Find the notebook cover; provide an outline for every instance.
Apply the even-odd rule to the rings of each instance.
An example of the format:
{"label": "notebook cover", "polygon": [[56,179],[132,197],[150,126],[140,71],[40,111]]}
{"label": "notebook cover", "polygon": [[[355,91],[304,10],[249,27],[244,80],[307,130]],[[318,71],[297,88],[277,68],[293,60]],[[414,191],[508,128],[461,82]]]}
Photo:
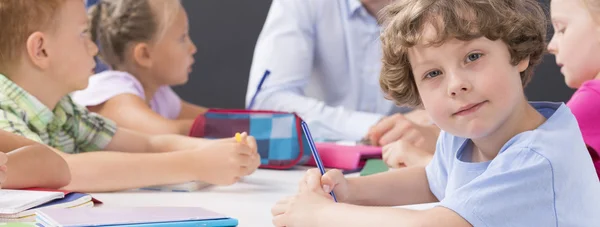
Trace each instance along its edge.
{"label": "notebook cover", "polygon": [[[0,214],[10,215],[11,214],[15,214],[37,206],[46,203],[55,199],[63,198],[64,194],[49,192],[45,192],[22,190],[8,190],[4,189],[0,191]],[[14,197],[18,195],[20,196],[20,198]]]}
{"label": "notebook cover", "polygon": [[[81,193],[83,192],[78,192],[62,190],[55,189],[39,188],[29,188],[25,190],[35,191],[39,191],[54,192],[60,192],[64,193],[65,197],[67,194],[74,193]],[[93,200],[94,204],[103,204],[103,202],[92,197],[92,202]],[[88,194],[88,195],[92,196],[89,194]],[[82,193],[85,194],[87,193]]]}
{"label": "notebook cover", "polygon": [[36,226],[35,223],[0,223],[0,227],[34,227]]}
{"label": "notebook cover", "polygon": [[366,176],[378,173],[385,172],[389,170],[389,168],[382,159],[371,159],[366,162],[366,163],[363,169],[360,173],[360,176]]}
{"label": "notebook cover", "polygon": [[[12,218],[10,217],[0,217],[0,222],[10,222],[31,223],[35,223],[36,221],[36,212],[39,210],[37,209],[33,210],[28,210],[17,214],[12,216],[21,216],[19,217]],[[81,204],[64,208],[62,209],[72,209],[85,208],[89,208],[94,207],[94,203],[92,201],[88,201],[88,202]],[[24,215],[26,212],[31,214],[27,215]],[[52,207],[55,208],[57,207]]]}
{"label": "notebook cover", "polygon": [[[36,210],[43,208],[68,208],[75,207],[91,202],[91,196],[87,194],[79,193],[68,193],[65,197],[61,199],[57,199],[16,214],[7,215],[5,214],[0,214],[0,218],[4,218],[5,219],[9,218],[16,219],[30,216],[35,215]],[[93,207],[93,202],[92,205]]]}
{"label": "notebook cover", "polygon": [[139,207],[135,208],[119,207],[98,207],[94,208],[68,209],[43,209],[37,212],[37,217],[38,221],[52,225],[58,225],[67,227],[86,226],[128,225],[132,225],[173,222],[189,222],[193,221],[197,223],[204,220],[207,224],[218,220],[231,219],[228,217],[202,208],[190,207]]}
{"label": "notebook cover", "polygon": [[[113,226],[128,227],[234,227],[238,225],[238,221],[235,219],[228,218],[226,219],[222,219],[206,221],[190,221],[172,222],[152,223],[124,225],[103,225],[97,227],[109,227]],[[37,225],[34,224],[30,226],[45,227],[56,227],[45,223],[40,223]],[[15,227],[29,227],[27,226],[13,226]],[[1,224],[0,227],[4,227]]]}
{"label": "notebook cover", "polygon": [[[349,146],[332,143],[315,143],[316,147],[323,163],[326,168],[333,168],[345,170],[352,170],[360,168],[363,166],[367,159],[381,158],[382,148],[378,147],[361,145],[355,146]],[[313,159],[310,159],[306,165],[317,166]]]}
{"label": "notebook cover", "polygon": [[124,227],[234,227],[238,225],[238,220],[229,218],[227,219],[222,219],[206,221],[189,221],[175,222],[153,223],[144,224],[124,225],[118,225]]}

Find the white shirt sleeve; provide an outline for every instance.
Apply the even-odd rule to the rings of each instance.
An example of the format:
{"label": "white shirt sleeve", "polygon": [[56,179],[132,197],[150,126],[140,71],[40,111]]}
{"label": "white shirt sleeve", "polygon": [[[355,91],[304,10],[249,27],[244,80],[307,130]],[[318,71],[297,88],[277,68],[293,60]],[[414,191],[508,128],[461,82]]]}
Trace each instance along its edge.
{"label": "white shirt sleeve", "polygon": [[304,89],[309,82],[313,67],[314,41],[314,25],[317,19],[317,1],[293,0],[274,0],[255,49],[246,100],[247,107],[256,93],[258,85],[266,70],[270,70],[271,74],[266,79],[251,108],[291,112],[299,114],[311,127],[313,134],[316,138],[339,139],[358,140],[364,137],[371,126],[377,123],[384,115],[373,113],[354,111],[346,108],[329,106],[324,101],[304,96]]}

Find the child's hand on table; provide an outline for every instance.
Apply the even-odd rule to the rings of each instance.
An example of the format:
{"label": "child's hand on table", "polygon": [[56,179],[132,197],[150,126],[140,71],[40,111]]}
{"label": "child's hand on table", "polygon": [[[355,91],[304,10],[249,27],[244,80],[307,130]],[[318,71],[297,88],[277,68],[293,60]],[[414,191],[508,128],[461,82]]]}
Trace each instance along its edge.
{"label": "child's hand on table", "polygon": [[325,208],[329,205],[336,204],[329,193],[332,188],[339,200],[348,196],[347,189],[347,182],[342,173],[338,170],[333,170],[329,171],[322,177],[318,169],[310,169],[299,183],[299,192],[294,196],[282,199],[274,205],[271,211],[273,216],[273,224],[278,227],[311,226],[315,226],[314,214]]}
{"label": "child's hand on table", "polygon": [[197,167],[205,170],[207,169],[214,170],[200,175],[198,180],[217,185],[230,185],[238,182],[241,178],[254,172],[260,166],[260,158],[258,154],[256,141],[253,136],[248,136],[247,133],[242,133],[237,139],[235,138],[220,139],[204,145],[201,148],[206,150],[206,152],[196,152],[192,153],[193,159],[200,158],[206,158],[213,161],[209,162],[211,166]]}

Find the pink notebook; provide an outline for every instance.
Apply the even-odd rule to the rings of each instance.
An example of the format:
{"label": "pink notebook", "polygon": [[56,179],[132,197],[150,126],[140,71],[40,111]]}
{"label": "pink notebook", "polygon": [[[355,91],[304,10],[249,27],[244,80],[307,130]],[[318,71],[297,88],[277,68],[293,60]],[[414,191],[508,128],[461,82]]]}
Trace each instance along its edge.
{"label": "pink notebook", "polygon": [[[316,147],[324,165],[327,168],[335,168],[345,170],[355,170],[363,167],[367,159],[374,159],[381,158],[382,149],[381,147],[367,146],[362,145],[352,146],[341,145],[333,143],[316,143]],[[316,166],[314,159],[310,159],[306,165]]]}

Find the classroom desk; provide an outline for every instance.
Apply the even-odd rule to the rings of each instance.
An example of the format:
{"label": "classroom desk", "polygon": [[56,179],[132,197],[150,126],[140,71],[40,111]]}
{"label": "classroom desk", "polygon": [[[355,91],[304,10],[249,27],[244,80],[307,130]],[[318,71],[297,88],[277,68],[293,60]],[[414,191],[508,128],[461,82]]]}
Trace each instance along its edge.
{"label": "classroom desk", "polygon": [[[97,193],[91,195],[104,202],[104,206],[146,207],[155,206],[196,207],[201,207],[230,216],[239,220],[239,227],[261,227],[272,226],[270,208],[280,199],[292,195],[296,192],[298,183],[307,169],[302,167],[301,168],[290,170],[270,170],[260,169],[252,175],[245,178],[242,181],[231,186],[221,187],[213,186],[202,189],[196,192],[164,192],[142,191],[133,191],[114,193]],[[434,206],[431,204],[420,205],[412,206],[413,209],[424,209]],[[348,176],[357,176],[357,174],[351,174]]]}

